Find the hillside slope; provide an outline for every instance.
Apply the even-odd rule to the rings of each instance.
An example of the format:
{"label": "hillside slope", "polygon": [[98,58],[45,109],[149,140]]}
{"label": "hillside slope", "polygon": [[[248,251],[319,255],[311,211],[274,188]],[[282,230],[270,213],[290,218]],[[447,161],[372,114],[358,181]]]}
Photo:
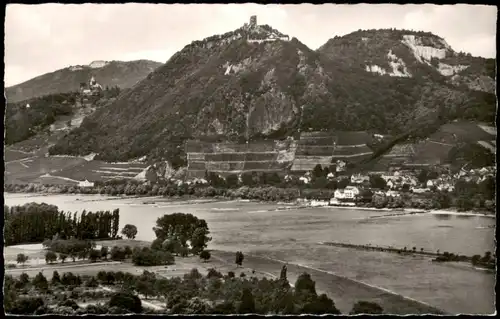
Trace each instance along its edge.
{"label": "hillside slope", "polygon": [[258,26],[253,30],[241,28],[223,35],[211,37],[201,41],[195,41],[176,54],[163,66],[159,68],[127,93],[122,94],[116,102],[85,120],[80,130],[76,130],[50,151],[56,153],[83,154],[91,152],[99,153],[100,158],[108,160],[119,160],[157,153],[166,153],[170,160],[177,150],[181,151],[183,141],[191,137],[203,139],[207,137],[238,141],[266,136],[280,136],[292,134],[299,124],[301,107],[314,100],[320,105],[328,103],[328,94],[326,86],[328,79],[313,51],[295,39],[288,41],[287,37],[268,26]]}
{"label": "hillside slope", "polygon": [[[263,139],[280,139],[308,131],[365,131],[376,133],[402,134],[411,129],[422,133],[457,118],[493,123],[495,119],[495,94],[474,90],[467,86],[458,86],[414,53],[413,44],[419,41],[437,41],[438,37],[426,33],[416,40],[416,35],[408,31],[408,37],[393,31],[376,30],[372,32],[374,37],[389,37],[387,46],[382,46],[383,41],[371,41],[366,50],[364,36],[351,39],[352,35],[331,40],[317,51],[311,50],[295,38],[289,41],[285,35],[266,25],[251,27],[245,26],[234,31],[194,42],[173,56],[170,60],[107,107],[97,111],[50,150],[51,154],[85,155],[95,151],[102,160],[124,160],[148,155],[149,160],[168,159],[174,166],[185,165],[184,142],[189,139],[238,142]],[[399,74],[393,68],[394,77],[387,71],[382,75],[374,65],[386,68],[394,66],[394,58],[398,61]],[[471,73],[470,77],[480,77],[479,73]],[[401,39],[414,39],[405,44]],[[444,52],[453,52],[448,46]],[[485,66],[483,71],[487,74],[489,68]]]}
{"label": "hillside slope", "polygon": [[470,89],[494,94],[496,77],[495,60],[477,57],[461,52],[456,52],[448,45],[444,39],[431,33],[389,29],[379,30],[360,30],[341,37],[334,37],[317,50],[330,59],[348,66],[352,69],[362,69],[366,72],[403,78],[423,78],[452,84],[456,86],[463,86]]}
{"label": "hillside slope", "polygon": [[42,75],[17,85],[6,88],[6,94],[8,102],[17,102],[33,98],[52,94],[73,92],[79,90],[81,83],[87,83],[92,76],[104,87],[108,86],[111,87],[117,86],[123,89],[131,87],[141,80],[145,78],[148,74],[161,65],[161,63],[145,60],[139,60],[127,62],[115,61],[107,62],[96,61],[88,65],[84,65],[72,66]]}

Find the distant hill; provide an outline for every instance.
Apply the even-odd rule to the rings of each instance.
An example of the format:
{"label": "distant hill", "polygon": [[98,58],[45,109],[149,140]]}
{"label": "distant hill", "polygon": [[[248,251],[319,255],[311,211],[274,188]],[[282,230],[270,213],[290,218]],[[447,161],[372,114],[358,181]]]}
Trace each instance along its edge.
{"label": "distant hill", "polygon": [[116,101],[87,117],[79,128],[68,134],[50,149],[51,154],[85,155],[92,152],[97,153],[99,159],[118,161],[145,156],[150,160],[167,160],[178,165],[186,165],[184,142],[190,139],[218,142],[242,143],[268,139],[282,139],[293,136],[297,139],[301,132],[352,131],[400,136],[410,131],[423,138],[432,133],[439,127],[455,119],[479,121],[492,125],[495,121],[496,109],[496,97],[491,92],[493,61],[456,53],[440,38],[432,34],[403,30],[377,30],[361,31],[332,39],[315,52],[295,38],[291,39],[268,25],[247,25],[233,31],[189,44],[131,89],[121,94]]}
{"label": "distant hill", "polygon": [[103,88],[107,86],[112,87],[117,86],[123,89],[131,87],[144,78],[162,64],[157,62],[146,60],[138,60],[129,62],[115,61],[95,61],[87,65],[82,65],[72,66],[42,75],[22,83],[6,88],[7,101],[10,103],[53,94],[73,92],[79,90],[81,83],[88,83],[93,75],[97,82],[103,86]]}

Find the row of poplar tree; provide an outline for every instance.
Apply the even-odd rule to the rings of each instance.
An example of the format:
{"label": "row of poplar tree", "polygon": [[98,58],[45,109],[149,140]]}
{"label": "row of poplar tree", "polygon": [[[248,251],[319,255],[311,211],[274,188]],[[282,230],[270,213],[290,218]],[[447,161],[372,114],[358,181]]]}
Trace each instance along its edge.
{"label": "row of poplar tree", "polygon": [[28,203],[21,206],[15,206],[9,207],[4,204],[4,218],[5,222],[4,235],[5,245],[11,245],[29,243],[42,242],[47,239],[51,239],[56,236],[61,239],[77,238],[86,240],[116,238],[119,230],[119,208],[112,211],[106,211],[88,212],[84,210],[81,214],[61,211],[59,211],[57,206],[44,203]]}

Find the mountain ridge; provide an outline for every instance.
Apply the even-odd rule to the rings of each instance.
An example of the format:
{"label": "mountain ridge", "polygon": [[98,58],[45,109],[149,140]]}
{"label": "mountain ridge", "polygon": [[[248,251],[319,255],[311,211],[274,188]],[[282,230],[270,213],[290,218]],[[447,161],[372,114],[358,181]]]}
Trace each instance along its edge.
{"label": "mountain ridge", "polygon": [[93,75],[99,83],[104,86],[117,86],[123,89],[130,88],[145,77],[156,68],[162,64],[158,62],[142,59],[144,60],[126,61],[93,61],[87,65],[78,65],[70,66],[51,72],[43,74],[21,83],[5,88],[5,92],[8,102],[17,102],[47,95],[53,94],[74,92],[79,90],[82,82],[87,83]]}
{"label": "mountain ridge", "polygon": [[[331,39],[317,50],[312,50],[295,38],[290,39],[271,27],[250,24],[227,33],[192,42],[176,53],[165,63],[128,91],[121,94],[116,101],[85,119],[81,127],[69,133],[50,150],[51,154],[64,154],[81,155],[95,152],[103,160],[124,160],[149,155],[147,158],[185,163],[185,155],[182,149],[183,142],[191,138],[218,139],[242,142],[250,140],[271,138],[282,139],[300,132],[331,129],[356,131],[363,130],[395,134],[403,133],[409,126],[429,124],[441,118],[445,121],[460,118],[494,122],[495,108],[495,95],[481,90],[472,90],[469,84],[457,85],[437,70],[433,63],[444,61],[450,64],[452,58],[461,63],[463,57],[436,39],[406,38],[408,43],[401,42],[401,35],[385,31],[375,38],[383,40],[365,50],[360,49],[366,46],[360,34]],[[476,67],[468,77],[480,77],[488,67]],[[420,48],[428,46],[427,40],[437,46],[434,51]],[[372,70],[372,64],[387,69],[385,73]],[[404,67],[395,72],[404,63],[410,76],[404,76]],[[422,52],[420,61],[414,52]],[[390,76],[390,67],[396,76]]]}

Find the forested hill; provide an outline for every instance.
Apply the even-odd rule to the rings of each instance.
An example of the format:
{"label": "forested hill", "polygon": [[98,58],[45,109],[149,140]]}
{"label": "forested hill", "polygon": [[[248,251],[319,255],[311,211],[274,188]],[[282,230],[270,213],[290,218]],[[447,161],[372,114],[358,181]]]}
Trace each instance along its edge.
{"label": "forested hill", "polygon": [[97,82],[104,87],[113,87],[117,86],[122,89],[129,88],[144,78],[151,72],[161,65],[161,63],[147,60],[138,60],[129,62],[115,61],[108,62],[104,61],[96,61],[88,65],[82,65],[72,66],[39,76],[17,85],[6,88],[7,101],[10,103],[53,94],[73,92],[79,90],[81,83],[88,83],[93,75]]}
{"label": "forested hill", "polygon": [[442,39],[432,34],[400,30],[379,30],[361,31],[330,40],[317,51],[311,50],[297,39],[291,39],[267,25],[252,28],[244,27],[227,33],[191,43],[173,56],[169,61],[107,107],[97,111],[50,150],[51,154],[84,155],[94,151],[103,160],[125,160],[147,155],[149,159],[166,159],[171,161],[183,157],[183,143],[186,139],[216,137],[223,140],[241,141],[269,138],[284,138],[300,131],[320,131],[329,130],[366,131],[396,135],[405,133],[407,129],[438,122],[445,123],[455,119],[475,120],[494,124],[496,96],[491,93],[491,61],[457,53]]}

